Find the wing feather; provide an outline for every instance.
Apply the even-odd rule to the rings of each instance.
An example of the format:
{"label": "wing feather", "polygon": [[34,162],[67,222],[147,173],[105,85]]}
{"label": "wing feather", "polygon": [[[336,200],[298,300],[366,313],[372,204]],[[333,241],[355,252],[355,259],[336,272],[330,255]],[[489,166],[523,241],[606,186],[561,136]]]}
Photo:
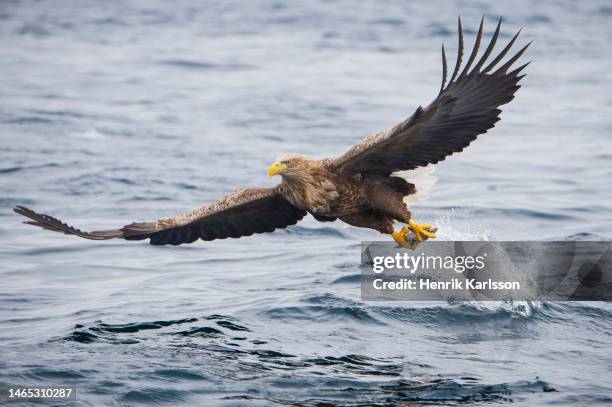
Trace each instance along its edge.
{"label": "wing feather", "polygon": [[508,52],[516,40],[520,31],[488,66],[480,71],[493,51],[498,38],[501,25],[501,18],[486,51],[470,72],[470,68],[475,60],[481,43],[484,23],[481,21],[474,47],[465,66],[459,75],[463,50],[463,33],[460,18],[458,22],[459,46],[456,65],[450,80],[444,88],[446,73],[446,59],[443,51],[443,83],[442,90],[433,102],[425,108],[419,107],[412,116],[387,131],[374,134],[368,137],[341,156],[327,161],[328,165],[341,173],[375,173],[388,175],[396,171],[409,170],[428,165],[437,163],[452,154],[463,150],[479,135],[491,129],[500,118],[500,106],[511,101],[519,87],[518,83],[525,75],[518,75],[526,64],[508,73],[508,69],[520,58],[531,43],[529,43],[495,71],[490,73]]}
{"label": "wing feather", "polygon": [[463,72],[459,75],[458,81],[466,77],[472,64],[476,57],[479,49],[482,37],[484,25],[484,16],[481,20],[479,28],[473,49],[471,54],[464,68]]}
{"label": "wing feather", "polygon": [[118,229],[102,231],[85,232],[48,215],[40,214],[22,206],[16,207],[14,211],[32,220],[24,222],[44,229],[93,240],[103,240],[119,238],[127,240],[143,240],[149,238],[152,245],[176,245],[193,242],[199,239],[207,241],[231,237],[235,238],[260,233],[269,232],[295,224],[305,216],[306,212],[289,203],[282,195],[277,188],[256,188],[239,190],[210,205],[174,217],[146,223],[133,223]]}
{"label": "wing feather", "polygon": [[458,49],[457,58],[454,70],[449,83],[453,83],[460,68],[462,62],[463,50],[464,50],[463,35],[461,20],[462,19],[458,18]]}
{"label": "wing feather", "polygon": [[442,93],[445,87],[448,72],[447,63],[444,45],[442,45],[442,53],[443,69],[442,67],[443,72],[443,76],[440,91],[440,93]]}

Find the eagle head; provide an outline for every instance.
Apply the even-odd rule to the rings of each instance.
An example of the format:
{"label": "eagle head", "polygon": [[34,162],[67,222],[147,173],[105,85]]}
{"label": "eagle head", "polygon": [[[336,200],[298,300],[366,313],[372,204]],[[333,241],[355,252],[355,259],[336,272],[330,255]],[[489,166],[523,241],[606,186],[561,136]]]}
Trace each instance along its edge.
{"label": "eagle head", "polygon": [[268,172],[269,176],[280,175],[285,178],[299,178],[308,173],[311,168],[316,165],[316,160],[314,160],[305,156],[297,154],[288,154],[278,157],[271,165]]}

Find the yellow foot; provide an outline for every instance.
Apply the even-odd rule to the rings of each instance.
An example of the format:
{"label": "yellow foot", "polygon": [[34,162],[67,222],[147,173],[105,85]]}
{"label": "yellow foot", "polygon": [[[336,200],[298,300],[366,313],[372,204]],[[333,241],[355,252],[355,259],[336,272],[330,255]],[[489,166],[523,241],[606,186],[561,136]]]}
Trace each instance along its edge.
{"label": "yellow foot", "polygon": [[430,225],[420,225],[415,223],[411,218],[408,223],[410,228],[415,235],[418,241],[422,241],[431,238],[436,238],[436,233],[435,235],[436,230]]}
{"label": "yellow foot", "polygon": [[415,250],[419,242],[411,231],[408,227],[404,227],[399,231],[393,231],[391,234],[394,239],[400,247],[403,247],[408,249]]}
{"label": "yellow foot", "polygon": [[407,247],[409,243],[410,242],[406,240],[406,235],[409,231],[408,227],[404,227],[399,231],[393,231],[391,234],[393,238],[400,246]]}
{"label": "yellow foot", "polygon": [[399,231],[393,231],[391,234],[394,240],[402,247],[408,248],[413,250],[416,249],[417,245],[423,241],[436,237],[437,228],[434,228],[430,225],[419,225],[411,220],[408,223],[409,227],[404,227]]}

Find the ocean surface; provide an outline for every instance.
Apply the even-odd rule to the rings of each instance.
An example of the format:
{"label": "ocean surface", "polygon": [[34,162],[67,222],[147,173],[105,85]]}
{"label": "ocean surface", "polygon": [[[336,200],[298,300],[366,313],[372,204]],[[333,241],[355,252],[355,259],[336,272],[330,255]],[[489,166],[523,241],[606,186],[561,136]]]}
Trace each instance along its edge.
{"label": "ocean surface", "polygon": [[369,133],[389,128],[432,100],[441,85],[440,45],[445,42],[451,68],[456,49],[456,18],[461,15],[469,48],[482,15],[489,39],[498,17],[504,16],[500,45],[523,26],[518,45],[535,40],[523,60],[533,60],[515,100],[503,108],[502,121],[465,151],[438,165],[439,181],[429,201],[413,208],[414,219],[439,226],[442,240],[610,240],[612,225],[612,6],[609,1],[420,2],[280,1],[169,2],[159,1],[6,1],[0,7],[0,385],[76,384],[78,400],[63,405],[95,406],[168,405],[407,405],[515,403],[519,405],[612,405],[612,306],[608,303],[519,303],[367,302],[360,299],[360,241],[388,238],[377,232],[308,220],[273,234],[172,247],[154,247],[142,242],[96,242],[67,237],[23,225],[11,207],[23,204],[90,231],[166,217],[210,203],[239,187],[275,185],[266,168],[281,153],[298,152],[321,158],[340,154]]}

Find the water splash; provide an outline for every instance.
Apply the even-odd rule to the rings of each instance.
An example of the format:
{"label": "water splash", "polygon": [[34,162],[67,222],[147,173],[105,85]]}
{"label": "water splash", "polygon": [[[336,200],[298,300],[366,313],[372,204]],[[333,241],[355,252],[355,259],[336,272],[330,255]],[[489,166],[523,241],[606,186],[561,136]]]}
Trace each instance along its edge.
{"label": "water splash", "polygon": [[492,241],[496,240],[493,232],[484,225],[476,221],[477,218],[473,215],[472,211],[468,209],[450,209],[447,213],[440,215],[434,224],[438,229],[437,235],[438,240],[449,241]]}

